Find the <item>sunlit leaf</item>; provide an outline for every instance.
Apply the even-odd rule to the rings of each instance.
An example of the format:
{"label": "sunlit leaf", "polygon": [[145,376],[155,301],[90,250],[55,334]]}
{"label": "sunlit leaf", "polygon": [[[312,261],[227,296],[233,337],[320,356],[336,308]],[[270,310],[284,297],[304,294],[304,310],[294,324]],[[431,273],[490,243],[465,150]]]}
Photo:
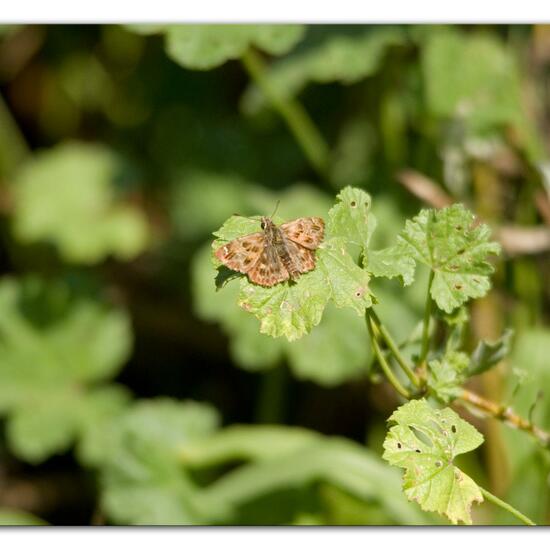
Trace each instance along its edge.
{"label": "sunlit leaf", "polygon": [[[76,439],[86,438],[90,429],[102,429],[102,420],[109,421],[109,415],[100,413],[104,399],[116,401],[122,407],[126,399],[127,392],[114,386],[94,387],[117,373],[129,355],[132,340],[128,316],[123,311],[111,310],[88,299],[76,299],[64,285],[47,284],[38,279],[29,278],[20,283],[6,278],[0,284],[0,410],[7,415],[7,435],[10,446],[17,455],[31,462],[39,462],[53,454],[68,450]],[[98,401],[100,395],[106,396]]]}
{"label": "sunlit leaf", "polygon": [[136,208],[116,199],[113,184],[119,170],[119,165],[112,153],[102,146],[78,143],[62,144],[37,155],[22,168],[15,178],[13,227],[16,237],[23,243],[47,242],[55,245],[64,259],[77,263],[92,264],[100,261],[111,254],[120,260],[129,260],[144,250],[149,240],[149,230],[144,215]]}
{"label": "sunlit leaf", "polygon": [[137,402],[112,428],[111,445],[103,459],[103,478],[102,507],[110,519],[116,523],[138,525],[164,525],[195,524],[204,521],[193,505],[197,489],[196,485],[181,467],[179,461],[179,454],[186,445],[212,434],[217,428],[219,421],[216,411],[208,405],[192,402],[181,402],[160,398],[155,400]]}
{"label": "sunlit leaf", "polygon": [[460,521],[471,525],[470,509],[473,502],[483,502],[483,497],[480,490],[474,481],[454,465],[453,460],[459,455],[473,450],[483,443],[483,436],[473,427],[448,408],[439,410],[433,409],[423,399],[410,401],[396,410],[389,420],[393,425],[389,430],[384,443],[384,458],[391,464],[405,469],[403,480],[403,489],[408,499],[417,501],[423,510],[437,512],[446,516],[454,523]]}
{"label": "sunlit leaf", "polygon": [[430,210],[423,210],[412,220],[408,220],[404,229],[399,238],[402,243],[408,245],[408,253],[415,261],[423,263],[435,272],[431,288],[431,295],[440,309],[448,313],[471,298],[479,298],[485,295],[490,287],[489,275],[495,270],[486,258],[500,252],[500,246],[495,242],[490,241],[490,229],[486,224],[474,224],[474,215],[460,203],[438,211]]}
{"label": "sunlit leaf", "polygon": [[166,30],[166,49],[169,56],[186,68],[204,70],[211,69],[231,59],[236,59],[242,56],[250,46],[255,46],[273,55],[280,55],[290,50],[302,37],[304,29],[301,25],[260,25],[195,24],[191,25],[169,25]]}
{"label": "sunlit leaf", "polygon": [[[250,283],[246,277],[241,277],[241,291],[237,302],[241,308],[257,317],[260,321],[260,332],[275,337],[284,336],[290,341],[300,338],[311,331],[321,320],[323,311],[330,299],[339,307],[351,307],[359,316],[373,303],[368,285],[369,281],[369,274],[357,265],[347,250],[347,242],[355,236],[356,242],[361,243],[368,238],[362,227],[366,224],[366,214],[370,205],[370,197],[364,192],[347,188],[338,197],[340,202],[328,214],[327,237],[316,252],[317,264],[315,269],[300,276],[297,282],[285,282],[269,287],[263,287]],[[215,233],[216,239],[213,244],[213,250],[235,238],[261,230],[259,220],[232,217]],[[361,200],[361,204],[356,204],[354,200]],[[215,259],[215,266],[220,264]]]}
{"label": "sunlit leaf", "polygon": [[220,520],[230,524],[238,507],[271,493],[324,482],[342,489],[365,502],[377,503],[398,522],[408,524],[424,524],[428,519],[408,504],[400,492],[398,477],[385,467],[378,457],[366,448],[341,438],[327,438],[303,429],[269,426],[240,426],[219,432],[214,437],[191,446],[187,461],[214,463],[221,463],[237,459],[244,459],[249,461],[225,475],[205,489],[200,496],[201,508],[217,510]]}
{"label": "sunlit leaf", "polygon": [[444,403],[448,403],[454,400],[459,395],[466,377],[466,372],[469,365],[469,358],[465,353],[454,351],[449,351],[439,360],[433,360],[428,363],[429,373],[427,383],[430,393]]}

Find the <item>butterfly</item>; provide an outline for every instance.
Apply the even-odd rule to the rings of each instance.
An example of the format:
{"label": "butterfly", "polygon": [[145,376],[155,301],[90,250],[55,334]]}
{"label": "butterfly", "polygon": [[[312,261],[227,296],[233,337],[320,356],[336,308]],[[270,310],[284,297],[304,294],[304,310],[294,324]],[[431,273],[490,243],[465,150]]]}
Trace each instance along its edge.
{"label": "butterfly", "polygon": [[289,279],[295,281],[301,274],[315,269],[315,249],[319,247],[324,235],[324,220],[319,217],[305,217],[292,220],[277,226],[270,217],[261,217],[261,231],[232,240],[220,247],[214,253],[217,259],[230,269],[246,274],[251,282],[266,287],[270,287]]}

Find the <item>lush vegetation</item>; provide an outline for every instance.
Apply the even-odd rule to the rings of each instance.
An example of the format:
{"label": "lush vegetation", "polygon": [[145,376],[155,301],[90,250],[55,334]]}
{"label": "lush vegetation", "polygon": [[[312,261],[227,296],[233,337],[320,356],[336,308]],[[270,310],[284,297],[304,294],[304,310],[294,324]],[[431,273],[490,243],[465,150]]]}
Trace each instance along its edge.
{"label": "lush vegetation", "polygon": [[[204,25],[0,26],[0,265],[0,523],[5,524],[280,524],[310,525],[513,524],[550,524],[550,285],[550,187],[548,158],[550,30],[543,26],[398,26]],[[313,269],[296,281],[263,288],[222,267],[211,251],[229,240],[260,230],[259,216],[272,214],[278,202],[275,222],[306,216],[322,216],[327,228]]]}

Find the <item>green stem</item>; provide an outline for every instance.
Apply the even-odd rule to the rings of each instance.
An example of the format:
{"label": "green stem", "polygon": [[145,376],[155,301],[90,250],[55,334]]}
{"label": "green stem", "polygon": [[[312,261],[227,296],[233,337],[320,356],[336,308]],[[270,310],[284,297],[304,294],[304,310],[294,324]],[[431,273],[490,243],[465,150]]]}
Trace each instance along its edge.
{"label": "green stem", "polygon": [[0,93],[0,177],[10,176],[29,153],[29,148],[24,137],[10,111],[3,98]]}
{"label": "green stem", "polygon": [[419,364],[421,367],[426,360],[429,350],[430,338],[429,329],[432,307],[431,288],[434,276],[434,271],[430,270],[427,292],[426,302],[424,315],[423,326],[422,343],[421,352],[419,360]]}
{"label": "green stem", "polygon": [[377,334],[376,335],[377,327],[373,320],[367,312],[365,316],[367,325],[369,332],[372,345],[374,352],[379,364],[390,383],[398,393],[407,399],[410,399],[411,395],[402,385],[394,374],[386,360],[378,343]]}
{"label": "green stem", "polygon": [[379,318],[375,311],[372,308],[369,310],[371,319],[375,322],[377,328],[381,334],[388,347],[394,356],[397,362],[414,386],[419,387],[421,386],[420,380],[400,351],[398,346],[389,332]]}
{"label": "green stem", "polygon": [[250,49],[242,56],[241,61],[251,77],[273,106],[284,119],[311,164],[321,177],[326,178],[329,155],[329,148],[319,131],[307,113],[298,101],[279,92],[273,85],[266,73],[265,66],[260,55],[254,49]]}
{"label": "green stem", "polygon": [[533,521],[510,505],[497,497],[482,487],[479,487],[480,491],[487,500],[500,507],[506,510],[527,525],[533,526],[537,525]]}

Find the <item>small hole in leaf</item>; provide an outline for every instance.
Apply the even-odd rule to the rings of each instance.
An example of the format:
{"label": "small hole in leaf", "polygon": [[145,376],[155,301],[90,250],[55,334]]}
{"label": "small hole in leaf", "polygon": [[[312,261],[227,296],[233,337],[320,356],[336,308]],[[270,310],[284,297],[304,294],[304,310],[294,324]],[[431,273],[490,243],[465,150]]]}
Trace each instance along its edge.
{"label": "small hole in leaf", "polygon": [[460,225],[458,225],[454,228],[458,231],[461,231],[462,230],[462,226]]}
{"label": "small hole in leaf", "polygon": [[397,442],[397,448],[400,449],[402,448],[402,446],[400,442]]}
{"label": "small hole in leaf", "polygon": [[435,466],[438,467],[438,468],[442,466],[442,462],[440,460],[436,460],[435,462]]}
{"label": "small hole in leaf", "polygon": [[465,249],[459,249],[457,253],[460,255],[464,253],[465,251]]}
{"label": "small hole in leaf", "polygon": [[420,449],[416,449],[415,452],[417,453],[421,453],[421,450]]}
{"label": "small hole in leaf", "polygon": [[458,432],[457,431],[456,426],[454,425],[451,426],[451,431],[454,433]]}
{"label": "small hole in leaf", "polygon": [[463,285],[459,283],[456,283],[454,286],[455,289],[457,290],[461,290],[463,287]]}
{"label": "small hole in leaf", "polygon": [[350,205],[353,209],[354,208],[356,207],[356,203],[355,201],[351,201]]}

